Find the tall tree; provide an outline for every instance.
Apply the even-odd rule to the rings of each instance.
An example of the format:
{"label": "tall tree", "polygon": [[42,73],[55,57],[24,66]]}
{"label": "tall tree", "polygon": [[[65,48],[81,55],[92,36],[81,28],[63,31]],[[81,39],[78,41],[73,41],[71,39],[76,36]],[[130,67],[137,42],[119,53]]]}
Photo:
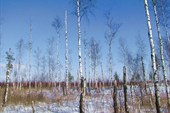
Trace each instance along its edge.
{"label": "tall tree", "polygon": [[7,57],[6,55],[7,64],[6,67],[7,68],[6,75],[6,80],[5,89],[3,101],[3,105],[4,107],[8,99],[9,83],[9,77],[12,70],[13,66],[12,62],[15,60],[13,56],[13,52],[11,51],[11,47],[8,52],[6,52]]}
{"label": "tall tree", "polygon": [[87,39],[85,39],[83,40],[84,50],[84,74],[85,78],[87,78],[86,74],[87,76],[86,71],[86,57],[87,45],[88,44]]}
{"label": "tall tree", "polygon": [[54,53],[54,38],[52,37],[53,38],[49,38],[48,41],[48,46],[47,50],[48,54],[48,70],[49,68],[48,77],[49,77],[48,82],[51,82],[51,86],[54,79],[54,72],[55,66]]}
{"label": "tall tree", "polygon": [[93,75],[95,79],[95,82],[96,86],[95,87],[97,88],[98,75],[97,74],[97,67],[100,63],[100,47],[99,42],[97,42],[93,37],[90,41],[90,45],[91,59],[92,63],[91,61],[92,66],[91,64],[93,71],[94,74]]}
{"label": "tall tree", "polygon": [[164,55],[163,51],[164,53],[163,44],[162,37],[160,29],[160,25],[157,12],[157,6],[156,8],[157,3],[156,0],[152,0],[153,5],[154,9],[154,13],[156,21],[156,25],[158,34],[159,41],[160,49],[161,65],[162,63],[161,67],[162,66],[163,77],[164,76],[165,87],[167,98],[167,106],[170,107],[170,99],[168,93],[169,92],[168,89],[167,79],[166,75],[166,71],[164,59]]}
{"label": "tall tree", "polygon": [[63,24],[60,18],[58,17],[56,17],[52,23],[52,28],[53,26],[57,34],[57,39],[56,37],[57,41],[56,47],[57,45],[56,49],[57,47],[56,52],[57,54],[56,55],[57,69],[57,76],[60,76],[59,72],[60,74],[60,67],[61,63],[60,65],[59,54],[59,50],[60,36],[60,31],[62,30],[63,26]]}
{"label": "tall tree", "polygon": [[125,44],[125,39],[124,41],[121,37],[119,40],[119,42],[120,48],[119,46],[120,52],[119,50],[120,57],[119,57],[121,62],[122,62],[124,66],[125,64],[128,69],[129,76],[130,75],[134,74],[132,72],[133,60],[133,56],[126,43]]}
{"label": "tall tree", "polygon": [[155,101],[156,109],[157,113],[158,113],[162,112],[160,110],[160,103],[159,88],[158,83],[157,70],[156,63],[155,54],[155,50],[154,43],[152,35],[152,29],[150,19],[150,15],[148,5],[148,0],[144,0],[144,4],[146,16],[148,31],[148,36],[150,44],[151,54],[152,66],[154,77],[154,83],[155,97]]}
{"label": "tall tree", "polygon": [[116,37],[115,36],[118,31],[120,27],[120,24],[118,24],[114,23],[113,18],[112,19],[111,15],[110,11],[105,14],[106,20],[107,31],[105,33],[105,37],[107,45],[108,43],[109,51],[109,76],[111,79],[111,84],[112,82],[113,75],[113,71],[112,64],[113,64],[112,61],[113,63],[112,58],[112,47],[113,41]]}
{"label": "tall tree", "polygon": [[93,14],[92,8],[93,9],[95,4],[95,0],[74,0],[73,3],[76,7],[77,10],[74,10],[73,14],[77,16],[77,20],[78,34],[78,51],[79,67],[79,72],[81,77],[83,77],[82,70],[82,63],[81,48],[81,23],[82,17],[83,17],[85,16],[88,21],[88,16],[89,14]]}
{"label": "tall tree", "polygon": [[44,82],[48,80],[46,69],[48,68],[46,68],[47,64],[47,61],[45,56],[42,56],[40,60],[41,60],[40,63],[41,76],[40,79],[41,82]]}
{"label": "tall tree", "polygon": [[68,37],[67,24],[67,11],[65,11],[65,67],[66,81],[66,95],[68,92],[68,81],[69,83],[68,76],[68,72],[69,74],[68,69]]}
{"label": "tall tree", "polygon": [[17,73],[19,80],[19,84],[18,84],[21,91],[21,85],[22,79],[21,72],[21,68],[22,60],[24,52],[25,46],[24,41],[25,40],[21,39],[17,42],[17,48],[16,46],[18,53],[17,58],[18,56],[17,60],[18,58],[18,67],[17,71],[18,75]]}
{"label": "tall tree", "polygon": [[29,51],[29,74],[28,72],[29,76],[29,90],[31,87],[31,77],[32,71],[31,73],[32,69],[31,71],[32,67],[32,23],[30,21],[30,28],[29,41],[28,45]]}
{"label": "tall tree", "polygon": [[38,48],[34,51],[35,63],[35,70],[36,68],[35,73],[36,77],[35,78],[35,88],[38,80],[39,77],[40,79],[40,70],[41,56],[41,51],[39,47],[36,47]]}
{"label": "tall tree", "polygon": [[82,77],[83,77],[82,70],[82,64],[81,51],[81,33],[80,26],[81,28],[80,23],[80,0],[77,0],[77,19],[78,33],[78,52],[79,66],[79,73],[81,74],[78,74]]}

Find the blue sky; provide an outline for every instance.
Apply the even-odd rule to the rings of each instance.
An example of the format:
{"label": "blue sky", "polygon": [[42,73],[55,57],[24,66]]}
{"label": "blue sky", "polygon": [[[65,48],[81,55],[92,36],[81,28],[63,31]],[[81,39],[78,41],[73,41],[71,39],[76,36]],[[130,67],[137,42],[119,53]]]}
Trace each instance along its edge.
{"label": "blue sky", "polygon": [[[33,47],[34,51],[38,46],[43,52],[43,54],[46,54],[47,48],[47,39],[52,37],[56,37],[56,33],[54,29],[51,25],[52,22],[56,16],[60,17],[64,22],[64,13],[66,9],[68,12],[68,31],[69,45],[68,45],[72,52],[72,73],[75,75],[77,72],[78,67],[77,44],[77,18],[70,13],[73,11],[73,5],[71,4],[71,0],[0,0],[0,4],[2,28],[2,59],[1,64],[5,64],[5,52],[11,47],[13,51],[16,56],[16,44],[19,39],[23,38],[26,43],[29,37],[29,30],[30,18],[32,22],[32,27]],[[140,34],[145,41],[147,46],[147,58],[150,62],[149,46],[147,32],[146,20],[145,15],[144,4],[142,0],[97,0],[96,5],[94,12],[95,16],[89,16],[89,23],[83,18],[81,25],[81,35],[84,39],[84,31],[86,31],[86,38],[89,39],[93,37],[100,42],[101,47],[102,58],[104,70],[106,73],[107,61],[108,47],[104,38],[104,33],[106,30],[104,12],[111,10],[111,15],[113,16],[115,23],[121,23],[122,25],[113,43],[112,49],[113,55],[113,68],[114,72],[117,71],[122,76],[122,64],[119,60],[119,38],[124,39],[127,44],[132,52],[135,53],[137,48],[135,44],[137,36]],[[64,28],[60,33],[61,35],[59,49],[60,47],[60,59],[62,63],[63,67],[65,62],[64,58],[65,50],[65,45]],[[28,63],[28,51],[26,51],[24,55],[24,60],[25,58],[24,64]],[[5,78],[3,73],[0,77],[1,78]],[[83,45],[82,47],[82,53],[83,51]],[[64,68],[62,73],[64,73]],[[154,26],[154,22],[152,25]],[[154,18],[151,19],[154,20]]]}

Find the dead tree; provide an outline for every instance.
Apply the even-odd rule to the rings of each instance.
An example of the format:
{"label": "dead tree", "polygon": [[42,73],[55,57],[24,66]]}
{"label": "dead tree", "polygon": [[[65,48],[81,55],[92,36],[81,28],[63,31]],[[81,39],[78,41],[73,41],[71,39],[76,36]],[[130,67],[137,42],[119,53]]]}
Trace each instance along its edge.
{"label": "dead tree", "polygon": [[113,102],[114,108],[114,113],[118,113],[118,109],[117,100],[117,81],[115,79],[114,84],[114,88],[113,97],[113,101],[114,103]]}
{"label": "dead tree", "polygon": [[85,83],[84,84],[85,80],[84,77],[81,77],[81,85],[80,83],[81,87],[81,92],[80,96],[79,109],[80,113],[85,113],[85,104],[84,102],[85,92],[84,88],[85,86],[84,87]]}
{"label": "dead tree", "polygon": [[127,94],[127,90],[126,77],[126,67],[124,65],[123,70],[123,82],[124,86],[123,84],[124,90],[124,100],[125,112],[128,113],[129,113],[128,106],[128,102],[127,98],[128,100]]}

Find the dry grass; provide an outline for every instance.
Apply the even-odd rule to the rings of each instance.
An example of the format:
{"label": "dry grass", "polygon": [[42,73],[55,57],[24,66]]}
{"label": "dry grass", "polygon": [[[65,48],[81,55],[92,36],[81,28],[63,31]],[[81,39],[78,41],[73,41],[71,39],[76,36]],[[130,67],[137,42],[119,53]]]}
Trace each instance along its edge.
{"label": "dry grass", "polygon": [[[33,100],[35,103],[35,104],[39,102],[52,103],[57,103],[61,105],[63,105],[63,103],[68,101],[68,102],[72,101],[79,100],[79,93],[74,90],[75,91],[70,90],[67,97],[62,95],[62,91],[59,92],[57,89],[53,88],[49,88],[37,89],[33,88],[29,90],[28,88],[26,89],[23,88],[22,90],[10,88],[9,93],[9,95],[7,105],[20,105],[31,106]],[[94,99],[98,100],[96,104],[97,106],[99,101],[103,101],[100,99],[103,99],[108,102],[112,99],[112,95],[110,94],[112,93],[103,95],[103,94],[99,92],[94,92],[96,93],[92,95],[88,95],[84,98],[86,98],[86,100],[90,100]],[[146,109],[151,108],[149,100],[150,96],[148,95],[142,98],[144,99],[143,102],[144,102],[143,105],[139,102],[137,101],[135,96],[132,98],[134,98],[134,103],[131,103],[129,100],[129,106],[131,106],[136,109],[138,108],[138,104],[140,103],[141,108],[142,108]],[[161,95],[161,106],[162,108],[166,108],[166,104],[167,100],[165,95]],[[3,96],[4,90],[4,88],[0,88],[0,103],[2,103]],[[122,113],[124,111],[123,106],[119,104],[119,109]],[[113,111],[112,104],[111,102],[110,105],[111,106],[109,111]],[[156,103],[152,102],[153,103],[153,107],[155,108],[154,104]],[[139,95],[136,95],[137,97],[141,94],[137,94]],[[0,109],[2,109],[1,107],[0,105]],[[130,96],[129,99],[130,101]],[[122,96],[121,98],[123,98]],[[141,101],[140,99],[139,101]],[[102,109],[101,110],[102,112]]]}
{"label": "dry grass", "polygon": [[[76,100],[77,96],[73,93],[70,92],[68,96],[63,96],[62,93],[55,89],[55,90],[51,88],[44,88],[40,90],[39,89],[35,89],[33,88],[29,90],[28,88],[26,89],[24,89],[24,88],[20,90],[21,89],[16,89],[10,88],[8,98],[7,105],[21,105],[30,106],[34,100],[35,104],[39,102],[52,103],[59,103],[61,106],[64,102],[65,101],[72,101]],[[4,88],[0,88],[0,103],[2,103]]]}

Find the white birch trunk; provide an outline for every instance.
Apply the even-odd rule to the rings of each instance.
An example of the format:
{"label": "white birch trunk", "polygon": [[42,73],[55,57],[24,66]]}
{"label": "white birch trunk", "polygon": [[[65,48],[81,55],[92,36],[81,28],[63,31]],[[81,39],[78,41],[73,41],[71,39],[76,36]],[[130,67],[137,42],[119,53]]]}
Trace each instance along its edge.
{"label": "white birch trunk", "polygon": [[90,47],[89,50],[89,55],[88,53],[89,59],[89,87],[91,87],[91,69],[92,71],[91,66],[91,56]]}
{"label": "white birch trunk", "polygon": [[104,89],[104,80],[103,67],[101,62],[101,68],[102,80],[102,85]]}
{"label": "white birch trunk", "polygon": [[79,69],[80,77],[83,77],[82,70],[82,63],[81,50],[81,37],[80,24],[80,0],[77,0],[77,15],[78,29],[78,53],[79,65]]}
{"label": "white birch trunk", "polygon": [[87,78],[86,73],[86,51],[87,43],[85,39],[84,41],[84,74],[85,78]]}
{"label": "white birch trunk", "polygon": [[30,30],[29,43],[29,90],[31,87],[31,72],[32,64],[31,66],[32,62],[32,24],[30,22]]}
{"label": "white birch trunk", "polygon": [[65,71],[66,75],[66,95],[68,91],[68,38],[67,25],[67,11],[65,11],[65,69],[66,73]]}
{"label": "white birch trunk", "polygon": [[57,74],[59,82],[59,90],[60,88],[61,76],[60,72],[61,68],[60,70],[61,66],[60,68],[59,55],[59,43],[60,35],[58,31],[57,33],[57,56],[56,54],[57,65],[58,69],[57,70]]}
{"label": "white birch trunk", "polygon": [[148,5],[148,1],[146,0],[144,0],[144,3],[146,15],[148,30],[148,36],[150,43],[151,55],[152,65],[154,76],[154,83],[155,97],[155,101],[156,109],[157,113],[160,113],[160,103],[159,88],[158,84],[157,71],[156,64],[155,55],[155,51],[153,39],[152,34],[152,30],[151,26],[150,17]]}
{"label": "white birch trunk", "polygon": [[8,98],[9,85],[9,81],[10,69],[8,68],[6,72],[6,83],[4,95],[3,106],[5,106],[7,102]]}
{"label": "white birch trunk", "polygon": [[160,30],[159,21],[157,13],[156,2],[153,1],[155,0],[152,0],[154,8],[154,12],[155,16],[157,29],[159,41],[160,47],[160,53],[162,66],[162,70],[164,78],[165,86],[166,93],[167,97],[167,105],[170,106],[170,99],[168,93],[169,92],[168,89],[167,79],[166,75],[166,71],[164,59],[163,47],[163,43],[161,34]]}
{"label": "white birch trunk", "polygon": [[111,80],[111,88],[112,86],[113,77],[112,74],[112,50],[111,45],[112,47],[112,42],[113,41],[109,42],[109,72]]}

